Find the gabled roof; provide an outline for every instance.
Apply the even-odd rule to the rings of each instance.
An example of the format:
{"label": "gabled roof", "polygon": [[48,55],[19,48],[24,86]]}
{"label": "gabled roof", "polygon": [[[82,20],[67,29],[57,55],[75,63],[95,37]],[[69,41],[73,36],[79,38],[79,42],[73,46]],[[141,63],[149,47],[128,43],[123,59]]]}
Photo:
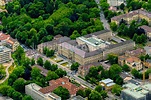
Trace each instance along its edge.
{"label": "gabled roof", "polygon": [[41,92],[45,94],[46,93],[52,92],[54,89],[60,86],[64,87],[64,88],[68,89],[68,90],[70,94],[71,95],[75,95],[78,90],[81,89],[82,89],[82,87],[78,87],[71,83],[70,83],[68,78],[64,77],[62,78],[60,78],[56,80],[53,80],[49,81],[49,85],[51,86],[48,86],[39,90]]}

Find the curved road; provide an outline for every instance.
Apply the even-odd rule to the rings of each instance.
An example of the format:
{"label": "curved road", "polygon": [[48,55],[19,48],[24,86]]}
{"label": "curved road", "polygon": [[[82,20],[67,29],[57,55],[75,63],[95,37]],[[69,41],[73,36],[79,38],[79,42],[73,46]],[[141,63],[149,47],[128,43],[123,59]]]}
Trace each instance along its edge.
{"label": "curved road", "polygon": [[8,70],[11,65],[12,65],[13,61],[12,59],[11,62],[8,64],[6,70],[5,68],[6,76],[3,80],[0,80],[0,84],[3,84],[1,83],[5,82],[6,78],[7,80],[9,76],[9,74]]}

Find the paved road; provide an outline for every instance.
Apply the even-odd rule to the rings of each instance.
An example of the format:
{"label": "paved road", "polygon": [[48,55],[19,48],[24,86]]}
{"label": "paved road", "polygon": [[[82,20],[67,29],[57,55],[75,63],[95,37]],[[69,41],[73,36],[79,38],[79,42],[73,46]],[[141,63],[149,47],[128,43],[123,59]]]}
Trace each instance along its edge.
{"label": "paved road", "polygon": [[11,62],[8,64],[6,70],[5,68],[6,76],[2,81],[1,79],[0,84],[3,84],[1,83],[5,82],[6,78],[7,80],[9,76],[9,74],[8,70],[10,66],[11,66],[14,61],[12,59]]}
{"label": "paved road", "polygon": [[100,4],[100,0],[96,0],[94,1],[98,4],[98,8],[101,10],[100,15],[100,19],[103,24],[104,28],[108,30],[112,30],[110,28],[110,25],[109,25],[107,20],[105,18],[104,13],[101,8]]}
{"label": "paved road", "polygon": [[[55,64],[59,67],[57,68],[60,68],[66,71],[67,72],[67,76],[68,76],[72,79],[73,79],[78,82],[78,83],[82,85],[90,88],[90,89],[94,89],[95,87],[95,86],[80,78],[74,73],[72,73],[74,72],[69,69],[63,66],[58,63],[57,63],[44,55],[38,52],[35,52],[34,55],[40,55],[43,59],[45,62],[47,60],[51,62],[51,64]],[[28,49],[29,51],[29,48]],[[35,50],[34,49],[34,51],[35,51]],[[31,54],[31,56],[32,56],[32,55]]]}

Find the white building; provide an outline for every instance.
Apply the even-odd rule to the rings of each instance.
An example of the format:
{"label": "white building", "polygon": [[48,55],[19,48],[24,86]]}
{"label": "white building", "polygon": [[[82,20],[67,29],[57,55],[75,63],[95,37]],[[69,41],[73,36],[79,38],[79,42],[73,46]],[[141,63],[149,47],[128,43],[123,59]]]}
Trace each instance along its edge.
{"label": "white building", "polygon": [[107,3],[111,6],[119,6],[127,0],[107,0]]}
{"label": "white building", "polygon": [[29,95],[35,100],[61,100],[61,97],[57,96],[56,94],[52,93],[43,94],[43,93],[39,91],[42,87],[41,87],[34,83],[32,83],[25,86],[25,93]]}

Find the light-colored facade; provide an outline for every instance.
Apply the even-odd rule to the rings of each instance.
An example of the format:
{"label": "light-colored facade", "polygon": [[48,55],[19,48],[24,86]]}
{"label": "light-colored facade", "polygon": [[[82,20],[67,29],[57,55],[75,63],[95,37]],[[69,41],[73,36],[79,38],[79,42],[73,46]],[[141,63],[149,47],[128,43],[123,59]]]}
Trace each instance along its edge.
{"label": "light-colored facade", "polygon": [[130,83],[127,84],[123,86],[124,88],[121,93],[121,96],[122,100],[151,100],[151,84],[147,84],[143,85],[139,86],[141,85],[137,85]]}
{"label": "light-colored facade", "polygon": [[108,54],[113,53],[118,54],[122,54],[126,51],[128,50],[132,50],[135,46],[135,42],[134,42],[130,40],[126,41],[116,44],[111,44],[108,42],[113,36],[112,37],[112,32],[108,30],[104,30],[102,31],[101,31],[90,34],[80,37],[75,40],[70,40],[69,38],[65,37],[61,37],[60,39],[51,41],[52,42],[41,43],[43,44],[38,45],[38,51],[42,52],[44,47],[46,47],[52,49],[56,51],[58,55],[60,55],[64,56],[72,61],[77,62],[81,65],[86,65],[91,63],[98,62],[103,59],[106,59]]}
{"label": "light-colored facade", "polygon": [[113,81],[114,80],[112,80],[108,78],[108,79],[101,80],[99,83],[105,90],[111,90],[112,88],[115,84]]}
{"label": "light-colored facade", "polygon": [[8,62],[11,60],[11,50],[8,48],[4,46],[0,46],[0,64]]}
{"label": "light-colored facade", "polygon": [[29,95],[35,100],[61,100],[61,97],[57,96],[56,94],[52,93],[43,94],[43,93],[39,91],[42,87],[41,87],[34,83],[32,83],[25,86],[25,93]]}
{"label": "light-colored facade", "polygon": [[137,9],[139,10],[132,11],[126,14],[121,15],[113,17],[112,19],[111,17],[111,22],[115,22],[116,24],[120,24],[119,23],[121,20],[122,19],[126,21],[127,21],[128,24],[130,24],[133,20],[144,19],[147,21],[148,21],[149,25],[151,25],[151,12],[149,12],[144,9]]}
{"label": "light-colored facade", "polygon": [[125,64],[127,65],[132,69],[140,70],[144,67],[142,67],[142,63],[140,59],[136,57],[130,57],[125,60]]}
{"label": "light-colored facade", "polygon": [[107,0],[107,3],[111,6],[119,6],[127,0]]}

